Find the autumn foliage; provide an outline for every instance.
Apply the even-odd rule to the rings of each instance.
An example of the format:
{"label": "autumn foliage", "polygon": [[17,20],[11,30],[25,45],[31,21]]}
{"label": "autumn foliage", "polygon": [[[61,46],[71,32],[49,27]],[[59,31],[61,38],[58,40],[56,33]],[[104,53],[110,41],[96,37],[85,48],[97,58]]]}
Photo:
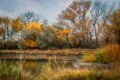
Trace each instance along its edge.
{"label": "autumn foliage", "polygon": [[41,24],[40,24],[36,22],[30,22],[32,23],[28,23],[25,29],[27,30],[34,29],[37,31],[41,31],[42,29]]}
{"label": "autumn foliage", "polygon": [[[80,0],[76,1],[73,1],[66,9],[61,12],[58,16],[57,22],[51,25],[48,24],[47,20],[43,19],[42,18],[42,17],[37,14],[36,14],[33,12],[28,11],[27,13],[24,13],[13,19],[8,17],[0,17],[0,43],[1,47],[0,48],[2,49],[18,48],[20,47],[22,49],[31,48],[44,49],[53,48],[51,49],[58,48],[97,48],[104,44],[104,46],[110,43],[119,43],[120,41],[119,32],[120,34],[120,23],[119,25],[120,19],[119,21],[120,13],[120,9],[113,10],[114,8],[110,6],[111,7],[109,7],[101,2],[97,1],[99,0],[94,1],[94,3],[89,0]],[[99,3],[101,5],[96,5]],[[104,10],[103,8],[104,5]]]}
{"label": "autumn foliage", "polygon": [[19,43],[23,46],[27,48],[37,48],[38,47],[38,43],[34,41],[30,40],[21,40]]}
{"label": "autumn foliage", "polygon": [[25,22],[19,18],[15,19],[12,21],[12,28],[14,32],[16,32],[20,31],[25,28]]}
{"label": "autumn foliage", "polygon": [[31,22],[27,24],[24,30],[24,33],[27,33],[23,35],[26,37],[24,37],[25,39],[24,40],[20,40],[19,43],[21,45],[25,47],[26,48],[38,48],[38,44],[39,46],[37,39],[36,41],[37,37],[37,36],[42,30],[41,24],[40,24],[36,22]]}

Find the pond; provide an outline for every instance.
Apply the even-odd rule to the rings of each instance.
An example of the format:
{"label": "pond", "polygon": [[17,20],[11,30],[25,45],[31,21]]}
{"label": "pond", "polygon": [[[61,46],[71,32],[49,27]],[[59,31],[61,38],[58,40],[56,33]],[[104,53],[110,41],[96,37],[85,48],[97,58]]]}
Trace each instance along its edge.
{"label": "pond", "polygon": [[64,68],[62,67],[66,68],[70,68],[71,66],[70,62],[72,61],[67,61],[63,60],[65,61],[55,60],[50,61],[46,60],[40,60],[36,61],[32,60],[1,60],[1,63],[6,62],[8,63],[6,63],[9,67],[11,65],[15,66],[19,66],[18,67],[22,65],[22,69],[26,72],[29,72],[33,74],[38,75],[40,74],[43,67],[44,66],[48,63],[50,63],[52,68],[54,68],[59,67],[57,66]]}

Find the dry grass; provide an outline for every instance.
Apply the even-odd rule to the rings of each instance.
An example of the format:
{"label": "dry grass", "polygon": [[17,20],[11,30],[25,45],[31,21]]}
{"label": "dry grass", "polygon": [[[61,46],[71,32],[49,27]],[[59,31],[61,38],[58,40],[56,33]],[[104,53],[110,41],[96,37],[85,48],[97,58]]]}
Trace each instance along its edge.
{"label": "dry grass", "polygon": [[72,49],[61,49],[47,50],[0,50],[0,53],[10,53],[23,54],[23,53],[26,54],[37,54],[35,53],[42,54],[82,54],[80,53],[84,54],[89,53],[93,53],[98,50],[94,49],[83,49],[79,48],[75,49],[76,48]]}
{"label": "dry grass", "polygon": [[3,61],[0,61],[0,80],[33,80],[33,75],[29,72],[24,71],[23,68],[23,63],[17,64],[19,65],[15,64],[10,64],[9,61],[5,61],[7,60]]}
{"label": "dry grass", "polygon": [[108,62],[113,62],[120,61],[120,45],[116,44],[112,44],[105,47],[106,48],[101,49],[101,51],[104,55],[104,60]]}
{"label": "dry grass", "polygon": [[111,44],[103,48],[99,51],[98,51],[96,55],[95,53],[95,61],[98,62],[102,62],[100,63],[106,62],[107,63],[116,62],[120,62],[120,45],[116,44]]}
{"label": "dry grass", "polygon": [[82,49],[79,48],[75,49],[62,49],[48,50],[0,50],[0,56],[1,54],[0,58],[3,59],[12,59],[16,60],[17,59],[32,60],[48,60],[49,58],[54,59],[56,57],[60,60],[67,59],[68,60],[72,59],[70,60],[75,60],[79,58],[81,58],[82,55],[92,53],[94,53],[98,50],[94,49]]}
{"label": "dry grass", "polygon": [[116,44],[111,44],[109,45],[108,45],[105,47],[97,51],[96,54],[92,54],[94,53],[85,55],[82,57],[82,61],[91,62],[105,63],[103,62],[107,63],[116,62],[120,62],[120,45]]}
{"label": "dry grass", "polygon": [[93,62],[95,59],[95,57],[93,53],[91,54],[87,54],[82,57],[81,61],[84,62]]}
{"label": "dry grass", "polygon": [[111,70],[100,70],[102,71],[87,69],[67,69],[63,67],[60,67],[58,64],[57,66],[53,68],[53,65],[51,65],[51,62],[46,63],[46,65],[44,65],[40,74],[38,75],[31,74],[30,72],[27,72],[23,70],[23,63],[18,64],[17,68],[16,69],[15,71],[15,66],[11,65],[7,66],[4,66],[9,64],[5,62],[0,63],[2,64],[0,70],[1,71],[3,72],[0,72],[0,80],[119,80],[120,78],[120,63],[114,63],[115,67],[115,69]]}
{"label": "dry grass", "polygon": [[116,69],[114,70],[110,70],[112,71],[108,70],[104,70],[100,71],[87,69],[79,70],[81,69],[65,69],[57,68],[57,71],[56,69],[52,69],[48,63],[47,66],[46,64],[42,71],[41,75],[38,77],[37,76],[37,80],[119,80],[120,78],[120,74]]}
{"label": "dry grass", "polygon": [[[86,61],[107,62],[105,61],[109,62],[113,62],[110,64],[113,64],[115,68],[116,69],[110,70],[100,70],[102,71],[87,69],[80,70],[78,69],[67,69],[63,67],[65,66],[61,67],[59,65],[55,65],[54,69],[52,64],[52,67],[50,62],[48,63],[44,66],[43,65],[42,71],[39,75],[31,78],[29,78],[29,76],[33,76],[35,74],[31,74],[28,72],[29,73],[22,71],[24,70],[19,70],[22,75],[23,73],[23,76],[27,76],[29,79],[34,80],[119,80],[120,78],[120,61],[119,63],[120,59],[120,46],[116,44],[112,44],[110,45],[109,45],[103,48],[99,51],[98,51],[96,56],[96,54],[92,54],[97,50],[79,49],[71,49],[55,50],[31,50],[33,51],[28,50],[26,51],[22,50],[18,51],[14,50],[9,51],[8,49],[8,53],[11,53],[16,52],[17,54],[24,53],[28,54],[31,53],[49,54],[79,54],[84,53],[82,54],[91,53],[89,54],[88,54],[83,57],[83,61]],[[23,66],[22,65],[18,65],[18,69],[22,69]],[[16,72],[11,73],[7,72],[10,74],[16,74]],[[4,53],[4,51],[7,52],[7,50],[2,50]],[[0,73],[0,75],[3,75],[4,77],[3,73]],[[33,66],[32,64],[31,66]],[[6,67],[5,69],[7,69]],[[14,78],[13,76],[12,78]],[[9,78],[8,80],[10,80]],[[17,80],[16,78],[15,80]],[[4,69],[4,66],[3,67]]]}

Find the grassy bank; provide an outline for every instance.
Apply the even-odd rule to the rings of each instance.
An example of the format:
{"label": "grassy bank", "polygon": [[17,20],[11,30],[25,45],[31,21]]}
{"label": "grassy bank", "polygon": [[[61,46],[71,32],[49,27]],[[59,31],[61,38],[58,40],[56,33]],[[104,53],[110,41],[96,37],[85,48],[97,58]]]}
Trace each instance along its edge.
{"label": "grassy bank", "polygon": [[10,53],[23,54],[79,54],[83,53],[81,54],[91,53],[97,51],[96,49],[86,49],[78,48],[75,48],[71,49],[55,49],[41,50],[36,50],[38,49],[34,50],[0,50],[0,53]]}
{"label": "grassy bank", "polygon": [[116,62],[120,62],[120,45],[116,44],[111,44],[109,45],[104,47],[100,49],[94,54],[87,54],[82,57],[82,61],[89,62],[103,63],[111,63],[112,61],[112,63]]}
{"label": "grassy bank", "polygon": [[100,71],[96,70],[84,69],[83,70],[77,69],[68,69],[64,68],[64,66],[61,66],[63,67],[57,65],[58,64],[52,65],[51,66],[51,62],[46,63],[42,68],[41,73],[37,75],[34,74],[30,72],[24,70],[22,65],[24,64],[22,63],[16,65],[16,64],[13,65],[9,63],[6,61],[1,61],[0,64],[0,80],[119,80],[120,78],[120,67],[119,69],[120,63],[119,66],[117,62],[116,64],[116,68],[113,70],[106,70],[108,69]]}
{"label": "grassy bank", "polygon": [[[35,75],[34,73],[24,70],[24,64],[25,63],[21,62],[18,64],[10,64],[9,62],[1,60],[0,65],[0,80],[119,80],[120,78],[120,51],[119,53],[120,46],[116,44],[112,44],[98,50],[84,49],[72,49],[54,50],[37,50],[29,51],[31,50],[23,51],[25,50],[21,51],[13,50],[12,51],[2,50],[0,54],[4,54],[4,52],[7,52],[7,54],[12,54],[13,51],[16,54],[42,54],[49,55],[56,54],[61,56],[62,54],[66,56],[66,55],[72,55],[73,58],[77,58],[73,56],[76,55],[81,55],[82,53],[82,57],[80,59],[76,59],[78,60],[84,62],[102,64],[111,64],[115,67],[111,69],[104,68],[106,69],[101,69],[101,70],[93,68],[91,69],[86,69],[88,68],[82,69],[74,69],[70,67],[67,67],[66,69],[65,64],[67,63],[64,63],[65,57],[62,56],[63,60],[63,64],[55,63],[54,62],[54,65],[52,61],[57,62],[55,61],[58,60],[58,57],[53,58],[53,60],[51,61],[51,58],[48,59],[49,62],[44,65],[41,69],[41,72],[39,74]],[[69,56],[68,56],[68,59],[72,57]],[[22,53],[19,53],[20,52]]]}
{"label": "grassy bank", "polygon": [[94,53],[98,50],[94,49],[57,49],[53,50],[0,50],[0,58],[3,59],[8,59],[17,60],[21,59],[28,60],[48,60],[50,58],[51,59],[55,59],[56,58],[60,60],[65,60],[63,59],[71,60],[75,60],[79,59],[82,55],[92,53]]}

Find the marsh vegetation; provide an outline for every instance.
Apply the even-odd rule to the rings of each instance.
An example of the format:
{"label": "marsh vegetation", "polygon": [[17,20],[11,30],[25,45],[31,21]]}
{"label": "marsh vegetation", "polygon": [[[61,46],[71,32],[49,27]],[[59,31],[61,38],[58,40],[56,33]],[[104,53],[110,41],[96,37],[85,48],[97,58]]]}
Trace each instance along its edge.
{"label": "marsh vegetation", "polygon": [[46,19],[32,11],[22,13],[16,17],[12,18],[5,16],[0,16],[0,80],[120,80],[120,6],[115,7],[115,4],[105,4],[104,1],[94,0],[75,0],[64,10],[58,15],[56,22],[50,25]]}

